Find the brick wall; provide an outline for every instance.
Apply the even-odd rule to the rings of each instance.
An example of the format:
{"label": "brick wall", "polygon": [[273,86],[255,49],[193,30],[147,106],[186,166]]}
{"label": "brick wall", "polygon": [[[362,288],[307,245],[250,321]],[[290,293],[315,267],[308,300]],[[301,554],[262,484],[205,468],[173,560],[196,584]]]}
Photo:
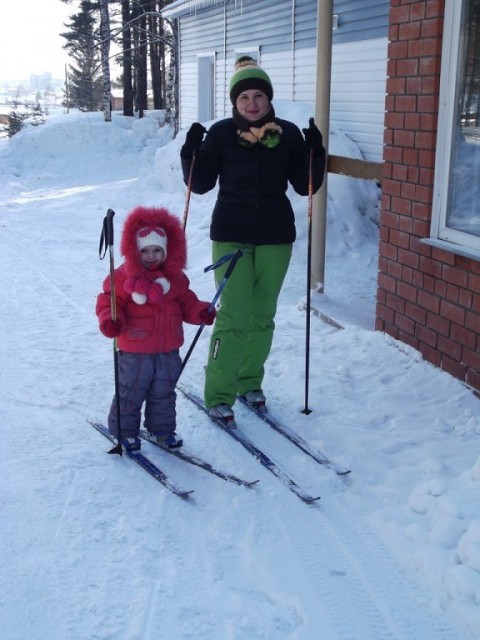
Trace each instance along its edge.
{"label": "brick wall", "polygon": [[427,360],[480,391],[480,262],[465,258],[422,244],[419,240],[429,236],[433,193],[436,132],[438,112],[444,0],[391,0],[388,58],[382,210],[380,221],[379,271],[376,328],[418,349]]}

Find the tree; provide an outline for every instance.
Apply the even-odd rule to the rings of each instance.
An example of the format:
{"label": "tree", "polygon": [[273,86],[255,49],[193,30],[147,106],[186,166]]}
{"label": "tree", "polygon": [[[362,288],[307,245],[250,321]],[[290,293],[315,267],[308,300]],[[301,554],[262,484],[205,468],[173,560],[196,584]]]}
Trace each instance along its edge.
{"label": "tree", "polygon": [[108,6],[108,0],[99,0],[100,11],[101,57],[103,77],[103,110],[106,123],[111,121],[111,92],[110,69],[110,42],[111,38],[110,27],[110,22]]}
{"label": "tree", "polygon": [[24,120],[28,117],[27,114],[21,114],[17,111],[13,110],[8,114],[8,118],[7,133],[8,137],[12,137],[22,129]]}
{"label": "tree", "polygon": [[99,33],[95,13],[99,7],[98,2],[93,2],[89,0],[82,0],[80,3],[79,12],[70,16],[70,22],[65,25],[70,30],[60,35],[68,41],[64,46],[73,61],[67,72],[69,88],[69,106],[76,107],[85,111],[98,111],[102,103],[103,90],[102,85],[102,80],[99,74],[100,64],[100,57],[98,51]]}

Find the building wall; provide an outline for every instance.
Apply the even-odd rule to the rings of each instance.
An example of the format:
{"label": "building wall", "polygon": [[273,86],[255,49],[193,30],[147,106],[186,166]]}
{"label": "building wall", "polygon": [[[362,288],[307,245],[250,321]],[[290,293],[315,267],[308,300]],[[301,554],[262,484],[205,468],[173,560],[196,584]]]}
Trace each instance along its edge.
{"label": "building wall", "polygon": [[436,135],[438,113],[444,0],[391,0],[385,132],[383,196],[380,223],[379,271],[376,328],[416,348],[430,362],[480,391],[480,263],[421,243],[422,239],[429,237],[433,195]]}
{"label": "building wall", "polygon": [[[228,83],[233,70],[236,51],[260,46],[260,63],[270,75],[274,87],[275,99],[315,103],[316,65],[316,0],[270,0],[242,2],[227,0],[223,2],[199,2],[195,5],[180,1],[166,10],[179,18],[180,68],[179,92],[180,104],[179,125],[184,129],[198,118],[197,71],[197,57],[199,53],[215,52],[215,118],[230,116],[231,106],[228,96]],[[383,153],[383,137],[388,16],[388,0],[335,0],[334,12],[338,14],[339,28],[333,31],[331,120],[356,142],[367,160],[381,161]]]}

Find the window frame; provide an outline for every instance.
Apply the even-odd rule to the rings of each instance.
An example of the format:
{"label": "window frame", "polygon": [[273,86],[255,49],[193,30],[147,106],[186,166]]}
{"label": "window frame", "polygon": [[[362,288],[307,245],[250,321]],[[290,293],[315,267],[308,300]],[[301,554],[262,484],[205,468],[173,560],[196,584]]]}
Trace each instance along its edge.
{"label": "window frame", "polygon": [[439,107],[435,162],[434,186],[430,235],[424,242],[457,254],[478,260],[480,259],[480,237],[447,227],[450,174],[454,136],[454,122],[456,102],[456,91],[450,90],[457,85],[457,72],[459,59],[461,36],[460,30],[465,0],[446,0],[445,7],[443,40],[442,45],[442,61],[440,81]]}

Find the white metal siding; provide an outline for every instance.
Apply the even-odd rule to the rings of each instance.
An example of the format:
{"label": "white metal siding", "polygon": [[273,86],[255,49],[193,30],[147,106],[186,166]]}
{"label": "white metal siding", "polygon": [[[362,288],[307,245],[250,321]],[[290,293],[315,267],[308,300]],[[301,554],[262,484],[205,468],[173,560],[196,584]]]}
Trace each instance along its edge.
{"label": "white metal siding", "polygon": [[[223,3],[210,5],[208,9],[184,15],[180,21],[180,128],[186,128],[197,119],[197,54],[207,51],[215,51],[215,118],[228,116],[232,111],[227,89],[233,69],[236,49],[260,48],[260,62],[272,79],[275,99],[298,101],[314,104],[315,96],[316,56],[315,43],[305,48],[307,34],[316,33],[316,7],[313,0],[297,0],[295,21],[296,45],[292,44],[292,1],[278,3],[273,21],[270,14],[271,0],[245,5],[227,2],[226,23]],[[335,32],[332,56],[331,120],[356,142],[367,160],[381,161],[383,156],[383,142],[387,56],[387,37],[351,40],[336,43]],[[358,3],[350,0],[337,0],[337,5],[349,10],[349,14],[357,19],[351,23],[361,24],[375,7],[383,14],[386,2],[377,0],[362,0]],[[315,9],[306,20],[313,4]]]}
{"label": "white metal siding", "polygon": [[365,159],[380,162],[383,157],[383,144],[387,64],[387,38],[371,39],[334,45],[332,51],[331,108],[331,120],[359,145]]}

